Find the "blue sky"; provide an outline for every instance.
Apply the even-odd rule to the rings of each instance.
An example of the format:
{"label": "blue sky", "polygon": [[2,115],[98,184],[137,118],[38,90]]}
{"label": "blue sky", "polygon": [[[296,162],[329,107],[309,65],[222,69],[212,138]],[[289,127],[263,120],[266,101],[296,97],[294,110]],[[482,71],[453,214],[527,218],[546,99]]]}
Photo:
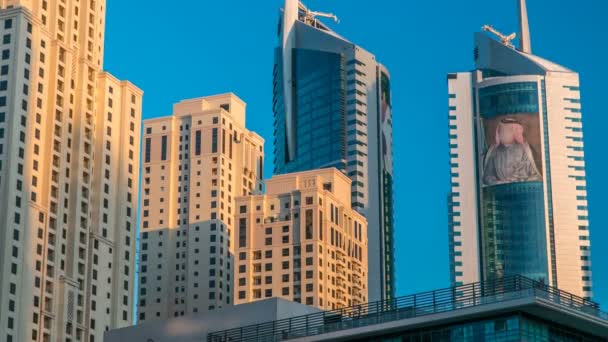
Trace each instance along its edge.
{"label": "blue sky", "polygon": [[[447,124],[447,72],[468,71],[473,67],[473,33],[487,23],[506,33],[517,31],[516,0],[444,0],[422,1],[385,0],[307,0],[307,5],[314,10],[334,12],[341,18],[340,24],[330,24],[336,31],[372,52],[389,68],[392,77],[395,159],[396,249],[398,294],[405,294],[449,286],[446,198],[449,187]],[[266,175],[272,173],[272,80],[273,50],[276,44],[277,18],[283,0],[244,1],[195,0],[175,2],[174,6],[155,0],[108,0],[107,5],[105,68],[120,78],[130,80],[144,90],[144,118],[169,115],[175,102],[183,99],[233,91],[248,103],[247,126],[266,138]],[[605,23],[608,1],[528,0],[533,53],[580,72],[581,80],[592,247],[592,264],[595,298],[608,308],[608,206],[605,198],[608,188],[606,147],[608,72],[605,64],[608,60],[607,29],[597,23]]]}

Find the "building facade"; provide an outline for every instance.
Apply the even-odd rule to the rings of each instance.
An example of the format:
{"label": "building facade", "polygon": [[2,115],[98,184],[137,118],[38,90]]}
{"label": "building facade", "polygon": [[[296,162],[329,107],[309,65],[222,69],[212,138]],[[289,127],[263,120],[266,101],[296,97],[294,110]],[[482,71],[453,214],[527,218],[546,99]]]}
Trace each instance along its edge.
{"label": "building facade", "polygon": [[183,101],[175,105],[172,116],[146,120],[144,124],[142,180],[139,293],[138,313],[139,321],[163,319],[216,309],[233,304],[234,232],[235,197],[258,193],[262,191],[263,165],[263,138],[245,128],[245,103],[233,94],[218,95]]}
{"label": "building facade", "polygon": [[278,297],[323,309],[332,309],[365,303],[368,297],[367,280],[367,225],[364,217],[351,208],[349,192],[351,181],[337,169],[331,168],[275,176],[266,183],[266,194],[241,197],[236,200],[236,220],[238,238],[235,242],[235,254],[238,258],[235,271],[235,303],[240,304],[274,297]]}
{"label": "building facade", "polygon": [[483,33],[475,34],[475,51],[476,69],[471,72],[448,74],[450,154],[452,189],[449,197],[452,283],[459,284],[506,275],[521,274],[586,298],[592,297],[589,230],[579,78],[577,73],[532,54],[525,1],[520,0],[521,45],[516,49],[507,41],[502,43]]}
{"label": "building facade", "polygon": [[368,231],[369,251],[369,296],[372,301],[394,296],[395,280],[393,249],[393,193],[392,130],[392,108],[390,84],[390,75],[385,67],[378,63],[374,55],[340,36],[316,18],[320,14],[310,11],[298,0],[287,0],[279,21],[278,46],[275,51],[275,61],[273,73],[273,110],[275,118],[274,173],[279,174],[331,167],[337,168],[351,179],[351,206],[366,217],[370,227]]}
{"label": "building facade", "polygon": [[132,325],[136,222],[138,197],[139,157],[142,91],[129,82],[120,81],[103,71],[105,1],[41,1],[1,0],[0,5],[1,58],[0,63],[0,191],[5,197],[0,202],[0,341],[102,341],[105,330]]}

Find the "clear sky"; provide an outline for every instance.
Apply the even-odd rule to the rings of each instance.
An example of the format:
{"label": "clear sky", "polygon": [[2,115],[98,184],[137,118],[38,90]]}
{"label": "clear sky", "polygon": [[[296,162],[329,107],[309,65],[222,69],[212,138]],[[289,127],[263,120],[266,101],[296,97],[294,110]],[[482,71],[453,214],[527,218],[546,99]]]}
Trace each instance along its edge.
{"label": "clear sky", "polygon": [[[350,40],[372,52],[391,71],[393,97],[395,173],[396,259],[398,295],[449,286],[446,196],[449,188],[447,73],[473,69],[473,33],[487,23],[506,33],[517,31],[517,0],[373,0],[309,0],[305,3],[313,10],[335,12],[342,22],[329,25]],[[273,53],[276,42],[278,12],[283,0],[196,0],[167,2],[155,0],[107,0],[105,68],[120,78],[130,80],[144,90],[144,118],[170,115],[173,103],[183,99],[233,91],[248,103],[247,126],[266,138],[266,175],[271,175],[273,146],[272,81]],[[606,20],[608,2],[604,0],[528,0],[533,52],[538,55],[579,72],[581,81],[589,199],[594,299],[608,308],[608,163],[608,85],[608,52]]]}

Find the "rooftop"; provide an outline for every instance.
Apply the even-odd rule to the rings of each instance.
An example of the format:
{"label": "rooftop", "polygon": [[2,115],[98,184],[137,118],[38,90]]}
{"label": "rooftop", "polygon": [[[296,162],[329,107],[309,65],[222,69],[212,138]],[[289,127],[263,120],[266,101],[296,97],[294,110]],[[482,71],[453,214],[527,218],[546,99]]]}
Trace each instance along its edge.
{"label": "rooftop", "polygon": [[465,285],[400,297],[390,300],[370,303],[341,309],[310,314],[231,329],[213,332],[207,335],[207,342],[239,341],[334,340],[349,340],[369,336],[374,331],[389,332],[426,326],[452,323],[469,319],[479,319],[502,313],[521,312],[542,318],[595,336],[608,337],[608,314],[601,311],[596,303],[522,276],[512,276],[499,279]]}
{"label": "rooftop", "polygon": [[134,326],[111,330],[105,333],[104,342],[124,342],[143,341],[166,342],[195,342],[205,341],[208,332],[213,330],[224,329],[264,322],[268,320],[278,320],[289,317],[297,316],[320,311],[316,308],[278,298],[273,298],[250,303],[226,307],[216,310],[168,319],[153,319]]}

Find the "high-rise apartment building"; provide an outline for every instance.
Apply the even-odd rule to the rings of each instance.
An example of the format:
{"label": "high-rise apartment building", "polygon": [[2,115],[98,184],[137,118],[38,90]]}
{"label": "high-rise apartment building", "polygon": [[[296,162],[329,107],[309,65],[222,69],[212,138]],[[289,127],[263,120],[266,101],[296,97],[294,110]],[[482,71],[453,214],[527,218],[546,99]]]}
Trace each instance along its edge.
{"label": "high-rise apartment building", "polygon": [[216,309],[233,303],[234,234],[235,197],[261,192],[263,175],[263,138],[245,128],[245,103],[233,94],[224,94],[183,101],[175,105],[172,116],[146,120],[144,124],[142,180],[138,316],[140,321],[163,319]]}
{"label": "high-rise apartment building", "polygon": [[452,283],[459,284],[497,277],[519,274],[541,281],[585,298],[592,297],[589,230],[579,79],[578,73],[532,54],[525,0],[519,0],[520,16],[520,39],[518,49],[511,44],[511,37],[498,33],[501,42],[484,33],[475,34],[475,71],[448,74],[449,102],[449,125],[452,189],[449,197]]}
{"label": "high-rise apartment building", "polygon": [[335,168],[330,168],[275,176],[266,182],[266,194],[238,197],[235,204],[238,211],[236,215],[235,250],[235,303],[239,304],[274,297],[278,297],[324,309],[333,309],[367,303],[367,223],[364,217],[351,208],[350,201],[351,180]]}
{"label": "high-rise apartment building", "polygon": [[138,197],[139,155],[142,91],[130,83],[121,81],[102,71],[104,45],[105,1],[73,0],[45,1],[0,0],[0,181],[0,274],[0,341],[12,342],[29,341],[102,341],[104,330],[132,325],[136,221]]}
{"label": "high-rise apartment building", "polygon": [[274,165],[275,174],[280,174],[331,167],[335,167],[347,175],[352,181],[350,193],[352,207],[366,217],[369,225],[368,236],[369,246],[369,300],[374,301],[394,296],[395,278],[393,247],[393,234],[392,105],[391,101],[390,76],[386,68],[377,61],[374,55],[342,37],[318,20],[319,16],[333,16],[311,11],[297,0],[286,0],[284,8],[280,15],[279,30],[273,74],[273,108],[275,120]]}

